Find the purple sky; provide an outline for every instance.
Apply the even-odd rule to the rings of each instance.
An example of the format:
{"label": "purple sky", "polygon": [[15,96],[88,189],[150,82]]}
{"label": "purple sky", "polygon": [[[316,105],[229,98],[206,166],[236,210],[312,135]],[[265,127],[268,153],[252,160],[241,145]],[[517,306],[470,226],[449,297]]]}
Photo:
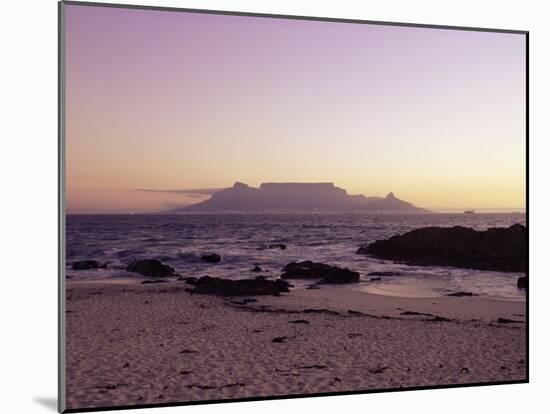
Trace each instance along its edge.
{"label": "purple sky", "polygon": [[134,192],[135,188],[202,188],[230,186],[236,180],[253,185],[269,181],[330,181],[354,194],[383,195],[393,190],[400,197],[427,208],[524,208],[525,192],[525,44],[524,35],[419,28],[122,9],[66,5],[67,96],[67,177],[69,211],[141,211],[190,201],[184,195]]}

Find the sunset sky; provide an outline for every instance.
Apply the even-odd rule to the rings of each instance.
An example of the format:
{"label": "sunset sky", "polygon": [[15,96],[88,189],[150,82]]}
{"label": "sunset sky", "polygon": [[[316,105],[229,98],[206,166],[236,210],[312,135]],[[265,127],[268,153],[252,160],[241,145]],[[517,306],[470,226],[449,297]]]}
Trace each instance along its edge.
{"label": "sunset sky", "polygon": [[69,212],[108,212],[151,211],[202,200],[189,193],[137,191],[141,189],[201,189],[228,187],[238,180],[257,187],[262,182],[332,182],[353,194],[385,196],[389,191],[418,206],[433,209],[521,209],[525,207],[526,140],[525,131],[525,35],[514,34],[169,12],[66,5],[66,29],[67,200]]}

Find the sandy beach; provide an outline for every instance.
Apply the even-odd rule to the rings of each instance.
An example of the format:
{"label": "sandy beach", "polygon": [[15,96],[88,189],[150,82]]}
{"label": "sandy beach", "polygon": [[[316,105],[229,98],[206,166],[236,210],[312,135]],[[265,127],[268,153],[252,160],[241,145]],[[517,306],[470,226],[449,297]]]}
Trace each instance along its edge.
{"label": "sandy beach", "polygon": [[67,281],[67,409],[125,405],[163,403],[422,386],[526,380],[525,302],[497,300],[480,297],[400,298],[366,293],[338,287],[324,287],[314,290],[296,289],[279,297],[267,296],[225,298],[187,293],[188,284],[176,281],[149,285]]}

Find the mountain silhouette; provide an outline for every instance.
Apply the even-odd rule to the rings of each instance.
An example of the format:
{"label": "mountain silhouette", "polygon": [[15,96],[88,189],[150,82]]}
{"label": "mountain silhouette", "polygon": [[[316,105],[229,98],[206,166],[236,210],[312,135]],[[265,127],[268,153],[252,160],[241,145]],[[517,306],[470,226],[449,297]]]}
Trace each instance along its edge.
{"label": "mountain silhouette", "polygon": [[332,183],[262,183],[258,189],[237,181],[232,187],[215,192],[209,199],[196,204],[178,208],[170,211],[172,213],[201,212],[278,212],[292,211],[305,212],[349,212],[394,213],[426,213],[430,211],[415,206],[411,203],[398,199],[391,191],[385,198],[379,197],[367,197],[363,195],[348,195],[347,191],[336,186]]}

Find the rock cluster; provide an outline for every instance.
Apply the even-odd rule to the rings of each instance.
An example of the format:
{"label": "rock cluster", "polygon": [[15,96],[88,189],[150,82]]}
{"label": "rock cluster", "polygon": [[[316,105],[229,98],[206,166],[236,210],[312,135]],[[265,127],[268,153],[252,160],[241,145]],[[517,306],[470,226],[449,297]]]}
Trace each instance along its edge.
{"label": "rock cluster", "polygon": [[449,228],[431,227],[417,229],[401,235],[397,235],[385,240],[378,240],[371,244],[359,247],[357,254],[367,254],[375,257],[403,262],[418,265],[435,265],[450,266],[486,270],[521,272],[527,271],[527,231],[525,226],[518,224],[505,228],[491,228],[485,231],[477,231],[473,229],[459,226]]}
{"label": "rock cluster", "polygon": [[187,278],[186,283],[193,285],[195,288],[188,290],[192,293],[217,295],[220,296],[243,296],[270,295],[279,296],[281,293],[289,291],[289,283],[280,279],[274,281],[266,279],[260,276],[253,279],[233,280],[206,276],[198,278]]}
{"label": "rock cluster", "polygon": [[140,274],[144,276],[155,277],[165,277],[174,275],[175,271],[173,268],[167,265],[163,264],[159,260],[153,259],[144,259],[135,261],[129,264],[126,269],[126,271]]}
{"label": "rock cluster", "polygon": [[354,283],[359,282],[359,278],[360,274],[345,268],[341,268],[321,263],[313,262],[308,260],[306,261],[289,263],[283,270],[282,279],[320,279],[317,283],[324,284],[335,284]]}

